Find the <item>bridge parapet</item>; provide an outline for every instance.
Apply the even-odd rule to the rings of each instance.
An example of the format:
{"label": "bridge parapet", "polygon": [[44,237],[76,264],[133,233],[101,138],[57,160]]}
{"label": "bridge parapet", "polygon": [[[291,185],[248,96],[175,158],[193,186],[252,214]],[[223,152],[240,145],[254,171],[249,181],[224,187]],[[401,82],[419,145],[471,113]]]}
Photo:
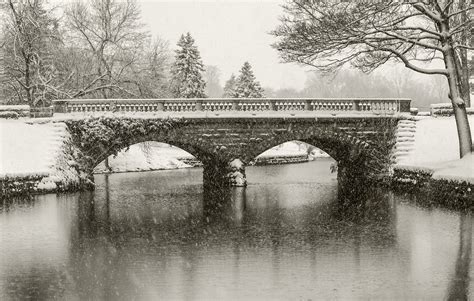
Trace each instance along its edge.
{"label": "bridge parapet", "polygon": [[91,99],[57,100],[53,101],[55,112],[60,113],[89,112],[157,112],[161,111],[180,112],[207,111],[324,111],[353,111],[385,113],[395,113],[410,112],[410,99],[396,98],[218,98],[190,98],[188,99]]}

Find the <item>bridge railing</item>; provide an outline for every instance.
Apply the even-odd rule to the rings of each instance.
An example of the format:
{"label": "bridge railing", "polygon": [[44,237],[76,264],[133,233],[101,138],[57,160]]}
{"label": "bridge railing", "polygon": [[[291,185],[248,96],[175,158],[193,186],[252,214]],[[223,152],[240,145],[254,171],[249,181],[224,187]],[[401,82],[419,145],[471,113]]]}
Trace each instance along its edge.
{"label": "bridge railing", "polygon": [[56,113],[93,112],[157,112],[161,111],[176,112],[211,111],[326,111],[330,112],[335,111],[354,111],[388,113],[403,112],[410,112],[410,99],[392,98],[274,98],[191,98],[189,99],[91,99],[57,100],[53,101],[54,109]]}

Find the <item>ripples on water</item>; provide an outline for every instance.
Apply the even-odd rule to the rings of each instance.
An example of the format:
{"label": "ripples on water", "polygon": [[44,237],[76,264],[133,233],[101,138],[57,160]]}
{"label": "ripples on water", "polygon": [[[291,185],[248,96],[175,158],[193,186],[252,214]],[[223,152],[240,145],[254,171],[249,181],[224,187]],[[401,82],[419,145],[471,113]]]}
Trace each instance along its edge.
{"label": "ripples on water", "polygon": [[339,201],[335,175],[329,172],[330,161],[323,160],[305,164],[247,168],[247,175],[250,185],[245,189],[238,188],[216,194],[202,189],[202,171],[198,169],[106,175],[96,176],[97,191],[84,193],[38,196],[32,201],[16,201],[0,207],[0,300],[18,299],[115,300],[182,300],[238,300],[403,299],[467,299],[472,285],[469,279],[471,257],[472,221],[471,214],[417,207],[390,192],[372,191],[361,199],[343,202]]}

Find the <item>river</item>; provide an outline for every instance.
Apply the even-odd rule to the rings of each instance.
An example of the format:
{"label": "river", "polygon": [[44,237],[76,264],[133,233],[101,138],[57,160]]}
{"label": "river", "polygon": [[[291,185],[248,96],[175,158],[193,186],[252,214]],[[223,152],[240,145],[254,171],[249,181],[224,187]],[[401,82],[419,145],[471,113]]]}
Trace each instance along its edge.
{"label": "river", "polygon": [[383,190],[373,190],[355,199],[338,197],[336,175],[330,173],[330,159],[323,159],[303,164],[247,167],[248,188],[234,188],[228,193],[213,194],[202,189],[202,169],[95,175],[97,191],[55,195],[38,195],[32,200],[18,200],[2,204],[0,208],[0,300],[51,300],[335,300],[374,299],[409,300],[469,299],[473,288],[469,275],[471,267],[472,218],[470,213],[416,206],[414,201]]}

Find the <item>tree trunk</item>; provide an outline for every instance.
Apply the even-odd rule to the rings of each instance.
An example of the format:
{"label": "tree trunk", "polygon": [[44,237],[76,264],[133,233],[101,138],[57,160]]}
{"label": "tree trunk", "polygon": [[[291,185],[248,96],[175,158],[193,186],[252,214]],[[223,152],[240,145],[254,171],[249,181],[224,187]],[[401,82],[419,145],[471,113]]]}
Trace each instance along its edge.
{"label": "tree trunk", "polygon": [[[458,50],[459,56],[459,61],[460,67],[457,68],[460,73],[461,95],[466,104],[466,108],[471,106],[470,94],[469,71],[468,64],[469,66],[468,57],[468,50],[463,48]],[[459,23],[463,24],[469,21],[469,13],[466,9],[467,4],[468,6],[467,0],[463,0],[458,2],[459,11],[465,11],[459,15],[460,20]],[[468,38],[470,34],[470,30],[469,26],[465,26],[463,30],[460,38],[461,40],[461,44],[465,45],[469,44]]]}
{"label": "tree trunk", "polygon": [[463,98],[459,84],[461,80],[457,76],[454,51],[451,47],[444,55],[445,66],[448,72],[447,78],[448,80],[450,94],[450,98],[452,103],[457,129],[459,141],[460,156],[461,158],[472,152],[472,140],[469,123],[466,110],[466,104]]}
{"label": "tree trunk", "polygon": [[469,68],[467,68],[468,64],[467,50],[466,49],[462,49],[460,54],[460,58],[461,66],[466,66],[465,68],[461,68],[461,96],[464,101],[465,101],[466,107],[467,108],[471,107],[470,93],[469,72]]}
{"label": "tree trunk", "polygon": [[34,106],[33,98],[31,94],[31,88],[30,83],[31,85],[30,78],[30,63],[28,58],[26,56],[25,61],[25,88],[27,99],[28,104],[32,107]]}

